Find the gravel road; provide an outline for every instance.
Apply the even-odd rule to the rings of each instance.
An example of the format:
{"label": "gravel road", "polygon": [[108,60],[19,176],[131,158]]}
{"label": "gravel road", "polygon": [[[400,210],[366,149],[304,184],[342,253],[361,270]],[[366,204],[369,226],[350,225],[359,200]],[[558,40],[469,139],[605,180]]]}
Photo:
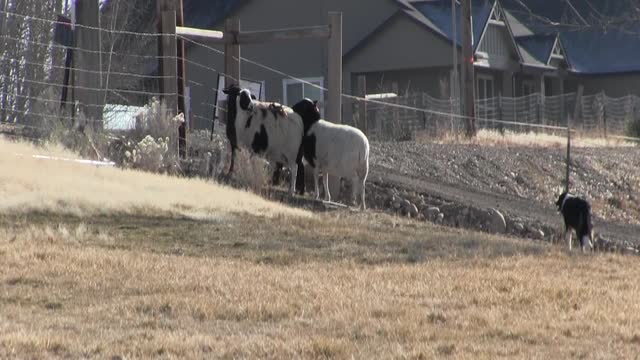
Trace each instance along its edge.
{"label": "gravel road", "polygon": [[[404,189],[427,194],[452,202],[484,208],[494,207],[505,214],[552,226],[561,225],[561,220],[553,204],[564,183],[565,165],[565,148],[488,146],[405,142],[401,143],[372,143],[370,179]],[[592,203],[596,231],[604,237],[624,245],[640,246],[640,147],[619,147],[611,148],[573,148],[572,177],[572,191],[587,197]]]}

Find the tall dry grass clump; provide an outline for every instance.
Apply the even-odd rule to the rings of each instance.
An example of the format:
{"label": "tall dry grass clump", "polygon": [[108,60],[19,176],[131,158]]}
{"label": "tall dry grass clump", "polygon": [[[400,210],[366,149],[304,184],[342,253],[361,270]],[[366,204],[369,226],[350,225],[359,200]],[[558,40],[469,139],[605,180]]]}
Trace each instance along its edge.
{"label": "tall dry grass clump", "polygon": [[[538,147],[565,147],[567,141],[566,134],[551,134],[536,132],[516,132],[507,130],[502,133],[496,130],[480,129],[475,138],[469,138],[462,136],[455,136],[450,134],[435,140],[436,143],[447,144],[472,144],[492,146],[515,146]],[[579,135],[572,137],[572,146],[577,147],[622,147],[635,146],[632,142],[610,138],[592,137]],[[423,135],[417,134],[415,139],[419,142],[424,141],[434,142],[434,140]]]}

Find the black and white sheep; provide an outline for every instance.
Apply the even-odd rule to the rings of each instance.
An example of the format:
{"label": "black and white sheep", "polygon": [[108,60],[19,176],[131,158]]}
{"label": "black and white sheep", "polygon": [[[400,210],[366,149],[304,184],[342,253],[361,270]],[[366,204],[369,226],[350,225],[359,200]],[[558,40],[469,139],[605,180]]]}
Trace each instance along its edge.
{"label": "black and white sheep", "polygon": [[316,102],[309,99],[303,99],[291,108],[301,116],[304,124],[304,135],[302,144],[304,159],[314,170],[314,178],[316,198],[319,198],[319,191],[318,178],[321,171],[323,175],[323,182],[326,200],[331,200],[328,183],[328,175],[352,180],[353,188],[356,198],[360,195],[361,206],[365,210],[365,185],[369,167],[369,143],[365,134],[358,129],[351,126],[336,124],[320,119],[320,113]]}
{"label": "black and white sheep", "polygon": [[301,143],[303,135],[303,123],[300,115],[294,112],[291,108],[275,103],[260,102],[255,100],[248,89],[241,89],[236,86],[231,86],[222,91],[228,96],[227,103],[227,119],[226,134],[231,146],[231,161],[228,175],[233,172],[235,159],[235,151],[239,150],[241,146],[247,147],[256,154],[264,154],[266,158],[272,162],[286,164],[291,171],[292,177],[289,192],[293,194],[296,184],[296,175],[298,171],[298,163],[301,163],[302,155]]}

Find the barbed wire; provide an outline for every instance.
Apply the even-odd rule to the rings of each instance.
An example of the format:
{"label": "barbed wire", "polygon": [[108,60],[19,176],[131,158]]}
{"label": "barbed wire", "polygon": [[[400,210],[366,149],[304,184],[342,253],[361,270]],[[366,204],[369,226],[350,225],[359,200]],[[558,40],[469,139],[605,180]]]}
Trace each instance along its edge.
{"label": "barbed wire", "polygon": [[[159,97],[164,96],[178,96],[178,93],[169,93],[153,92],[137,90],[125,89],[119,89],[116,91],[123,93],[151,96],[155,96]],[[55,87],[59,88],[66,87],[67,85],[50,82],[46,82],[35,80],[22,78],[21,81],[23,82],[41,85]],[[76,85],[71,86],[76,89],[84,90],[88,90],[92,91],[99,92],[105,91],[105,89],[92,87],[88,87]]]}
{"label": "barbed wire", "polygon": [[[10,57],[5,57],[0,60],[4,60],[13,63],[20,63],[31,66],[35,66],[48,67],[52,69],[65,70],[68,68],[65,66],[46,63],[39,63],[28,61],[24,59],[18,59]],[[155,75],[143,75],[135,73],[126,72],[110,71],[111,75],[139,78],[146,79],[165,79],[172,78],[171,76]],[[104,71],[94,70],[78,68],[74,67],[73,71],[81,73],[94,74],[104,74]]]}
{"label": "barbed wire", "polygon": [[[76,47],[69,47],[61,44],[57,44],[53,42],[48,42],[46,43],[34,40],[31,40],[28,44],[49,48],[65,50],[70,48],[77,52],[92,54],[107,54],[111,53],[101,50],[93,50]],[[141,59],[176,59],[178,56],[161,55],[148,55],[125,53],[119,53],[118,51],[117,56],[136,58]],[[25,40],[17,38],[4,34],[0,35],[0,39],[4,39],[17,42],[21,42]]]}
{"label": "barbed wire", "polygon": [[[490,121],[507,125],[522,125],[540,128],[545,128],[557,130],[566,129],[566,127],[544,125],[523,123],[519,123],[501,120],[481,118],[437,111],[399,104],[395,104],[361,97],[349,94],[341,93],[342,97],[357,101],[388,106],[400,109],[408,110],[426,113],[434,115],[447,116],[456,118],[460,120],[468,120],[473,119],[483,121]],[[244,61],[287,78],[312,86],[323,91],[328,92],[327,88],[313,83],[303,79],[258,62],[241,56],[240,61]],[[207,45],[180,35],[178,35],[179,38],[206,48],[223,56],[224,52]],[[233,60],[238,60],[235,56]],[[226,76],[223,72],[219,72]]]}
{"label": "barbed wire", "polygon": [[[561,126],[502,120],[488,117],[477,116],[473,117],[451,112],[441,111],[385,101],[367,98],[349,94],[341,93],[341,97],[354,101],[394,108],[401,110],[412,111],[425,114],[440,116],[463,121],[474,119],[479,122],[488,122],[497,124],[566,131],[567,127]],[[284,77],[315,88],[327,92],[327,88],[251,59],[244,57],[235,59],[256,66]],[[179,60],[177,56],[144,55],[134,54],[119,54],[119,53],[81,49],[77,50],[103,54],[126,56],[148,59],[164,59]],[[143,91],[128,89],[116,89],[112,91],[128,94],[136,94],[150,96],[180,96],[175,93],[166,93]],[[209,50],[223,56],[223,51],[184,36],[171,34],[177,38]],[[221,74],[230,79],[237,80],[233,77],[212,67],[185,58],[184,61],[188,64]],[[169,76],[154,76],[112,71],[112,75],[128,76],[146,79],[165,79]],[[19,17],[44,21],[54,24],[67,23],[58,21],[17,14],[0,10],[0,14],[14,15]],[[151,36],[157,38],[166,34],[136,32],[126,31],[112,31],[115,33],[140,36]],[[61,87],[65,85],[28,79],[20,79],[24,82],[48,86]],[[56,48],[68,48],[62,45],[30,41],[32,44]],[[60,69],[67,69],[61,65],[39,64],[29,62],[29,64],[39,66],[47,66]],[[77,86],[73,86],[77,89],[100,91],[107,91],[105,89]],[[0,35],[0,37],[14,41],[23,41],[23,39],[14,38],[7,35]],[[111,31],[95,27],[76,25],[76,26],[103,31]],[[79,69],[73,70],[95,73],[102,73],[102,71]],[[205,87],[205,85],[188,79],[189,84]],[[527,105],[524,99],[521,103],[514,102],[514,107]],[[622,136],[615,136],[627,140],[640,140],[635,138]],[[30,99],[54,102],[53,100],[30,97]],[[216,104],[206,104],[215,109],[220,109]],[[23,60],[10,58],[9,61],[17,61],[24,62]],[[102,106],[100,105],[84,104],[84,106]],[[213,91],[219,91],[215,87],[211,87]],[[11,96],[19,96],[17,93]]]}
{"label": "barbed wire", "polygon": [[[129,35],[141,36],[148,37],[161,37],[167,34],[161,34],[157,32],[135,32],[131,31],[121,30],[110,31],[103,28],[86,25],[76,23],[73,24],[74,28],[80,28],[84,29],[101,31],[106,32],[111,32],[116,34]],[[30,15],[21,14],[4,10],[0,10],[0,14],[4,14],[27,20],[34,20],[48,23],[49,24],[56,25],[58,24],[67,26],[72,25],[65,21],[61,21],[50,19],[42,18]]]}

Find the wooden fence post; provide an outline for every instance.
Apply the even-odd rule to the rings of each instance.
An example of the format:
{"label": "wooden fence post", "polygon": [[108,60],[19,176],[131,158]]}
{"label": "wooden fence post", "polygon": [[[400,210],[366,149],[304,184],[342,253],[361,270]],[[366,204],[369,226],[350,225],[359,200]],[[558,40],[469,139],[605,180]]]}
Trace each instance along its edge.
{"label": "wooden fence post", "polygon": [[240,81],[241,77],[241,53],[240,46],[238,42],[238,35],[240,32],[240,20],[236,18],[230,18],[225,21],[225,37],[230,36],[232,40],[229,42],[225,42],[224,51],[225,49],[225,88],[233,84],[241,87]]}
{"label": "wooden fence post", "polygon": [[77,18],[75,32],[77,50],[75,54],[74,64],[75,68],[80,70],[74,76],[76,81],[74,85],[75,96],[79,102],[88,121],[92,121],[92,128],[97,131],[102,129],[102,112],[101,99],[100,95],[102,91],[101,87],[100,48],[98,21],[99,12],[98,7],[98,2],[90,0],[79,0],[75,2]]}
{"label": "wooden fence post", "polygon": [[[187,138],[186,133],[187,125],[190,121],[190,115],[187,110],[186,77],[186,56],[184,40],[180,39],[176,39],[177,53],[177,111],[183,113],[184,117],[184,122],[178,125],[178,140],[179,154],[180,158],[186,158],[187,152]],[[176,10],[176,26],[184,26],[183,4],[183,0],[176,0],[177,9]]]}
{"label": "wooden fence post", "polygon": [[175,116],[177,113],[177,53],[176,30],[176,11],[162,11],[161,17],[162,39],[161,67],[163,80],[161,92],[166,106],[170,113],[170,116]]}
{"label": "wooden fence post", "polygon": [[[330,35],[328,41],[328,63],[328,84],[327,109],[326,114],[329,121],[339,124],[342,124],[342,104],[341,100],[342,86],[342,12],[328,12],[328,21],[330,28]],[[330,192],[336,200],[340,200],[340,178],[333,176],[329,176],[329,184]]]}
{"label": "wooden fence post", "polygon": [[571,136],[571,117],[569,117],[567,124],[567,143],[566,164],[566,170],[565,187],[565,191],[569,193],[570,185],[570,158]]}

